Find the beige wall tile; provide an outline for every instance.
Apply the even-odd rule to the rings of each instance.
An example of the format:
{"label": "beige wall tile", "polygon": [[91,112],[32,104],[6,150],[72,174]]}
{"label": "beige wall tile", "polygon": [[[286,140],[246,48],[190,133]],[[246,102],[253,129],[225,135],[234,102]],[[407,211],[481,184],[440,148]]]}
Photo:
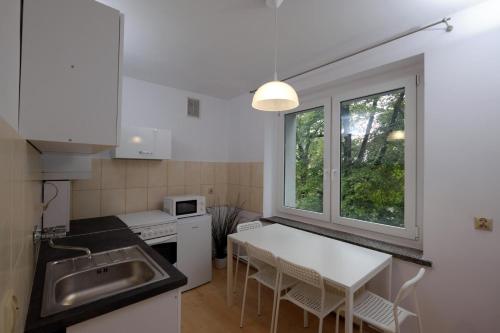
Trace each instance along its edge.
{"label": "beige wall tile", "polygon": [[251,170],[251,186],[256,187],[263,187],[263,163],[261,162],[254,162],[250,164]]}
{"label": "beige wall tile", "polygon": [[126,160],[110,159],[101,159],[101,189],[121,189],[125,188],[126,180]]}
{"label": "beige wall tile", "polygon": [[126,160],[126,188],[143,188],[147,187],[148,183],[148,166],[147,161],[143,160]]}
{"label": "beige wall tile", "polygon": [[158,187],[148,188],[147,199],[147,205],[148,210],[158,210],[156,209],[162,210],[163,208],[163,201],[165,196],[167,196],[167,188],[166,186],[164,187]]}
{"label": "beige wall tile", "polygon": [[101,159],[92,159],[91,163],[92,167],[92,174],[90,179],[80,180],[76,180],[72,182],[72,190],[82,190],[101,189]]}
{"label": "beige wall tile", "polygon": [[200,165],[200,183],[206,185],[215,184],[215,163],[211,162],[201,162]]}
{"label": "beige wall tile", "polygon": [[184,186],[185,168],[185,162],[183,161],[178,161],[170,160],[166,163],[168,164],[167,170],[168,168],[168,178],[167,182],[169,187],[182,186]]}
{"label": "beige wall tile", "polygon": [[216,205],[218,204],[223,205],[227,204],[227,194],[228,188],[227,184],[215,184],[215,189],[214,187],[215,193],[214,200]]}
{"label": "beige wall tile", "polygon": [[185,185],[188,186],[194,185],[199,187],[199,186],[201,182],[201,167],[200,162],[187,161],[189,162],[185,162]]}
{"label": "beige wall tile", "polygon": [[240,186],[238,185],[230,184],[228,185],[227,200],[228,202],[235,203],[239,200],[241,201],[241,198],[239,198],[239,194]]}
{"label": "beige wall tile", "polygon": [[209,207],[213,206],[215,202],[215,185],[213,184],[204,184],[202,185],[201,186],[201,195],[205,197],[206,199],[206,206]]}
{"label": "beige wall tile", "polygon": [[201,185],[187,185],[189,186],[185,186],[185,188],[184,193],[187,195],[200,195],[201,193]]}
{"label": "beige wall tile", "polygon": [[[34,265],[32,236],[33,226],[40,223],[41,185],[41,163],[40,154],[22,138],[0,116],[0,210],[2,214],[0,222],[0,299],[3,299],[6,290],[13,288],[19,302],[17,317],[21,319],[26,317],[31,287],[33,280],[33,269]],[[15,332],[22,332],[23,321],[19,320]]]}
{"label": "beige wall tile", "polygon": [[263,189],[259,187],[253,187],[251,188],[250,201],[250,211],[256,212],[258,213],[262,213],[263,201]]}
{"label": "beige wall tile", "polygon": [[185,187],[183,186],[168,186],[167,189],[167,194],[168,196],[183,195],[185,194]]}
{"label": "beige wall tile", "polygon": [[251,187],[247,186],[240,186],[239,191],[240,198],[240,202],[242,206],[242,208],[246,210],[250,210],[251,202],[250,203],[251,193]]}
{"label": "beige wall tile", "polygon": [[114,189],[110,190],[101,190],[101,216],[116,215],[125,213],[125,189]]}
{"label": "beige wall tile", "polygon": [[216,163],[215,164],[215,183],[218,184],[227,184],[228,180],[228,167],[227,163],[223,162],[218,162]]}
{"label": "beige wall tile", "polygon": [[72,199],[71,197],[72,205],[72,218],[76,219],[97,217],[100,216],[100,198],[101,190],[83,190],[81,191],[72,191]]}
{"label": "beige wall tile", "polygon": [[148,161],[148,187],[167,187],[167,161],[165,160],[158,161]]}
{"label": "beige wall tile", "polygon": [[228,184],[239,185],[240,179],[240,164],[238,163],[228,163]]}
{"label": "beige wall tile", "polygon": [[125,199],[125,212],[130,213],[142,211],[147,211],[147,188],[131,188],[126,190]]}
{"label": "beige wall tile", "polygon": [[250,163],[240,163],[239,166],[240,175],[239,184],[243,186],[250,186],[251,184],[251,178]]}

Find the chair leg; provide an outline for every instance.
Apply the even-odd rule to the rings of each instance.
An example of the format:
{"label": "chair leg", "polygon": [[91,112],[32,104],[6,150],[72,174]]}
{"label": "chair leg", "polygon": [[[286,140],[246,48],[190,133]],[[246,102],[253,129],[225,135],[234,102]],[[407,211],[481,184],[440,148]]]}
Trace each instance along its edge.
{"label": "chair leg", "polygon": [[[235,272],[233,280],[233,293],[237,292],[236,291],[236,288],[238,272],[239,263],[240,255],[240,245],[237,245],[237,256]],[[228,258],[232,258],[229,256],[228,254]]]}
{"label": "chair leg", "polygon": [[310,327],[309,326],[308,317],[308,313],[305,309],[303,312],[303,322],[304,328]]}
{"label": "chair leg", "polygon": [[260,317],[261,313],[261,285],[262,284],[258,283],[258,296],[257,313]]}
{"label": "chair leg", "polygon": [[322,333],[323,329],[323,322],[324,318],[319,318],[319,325],[318,332],[321,333]]}
{"label": "chair leg", "polygon": [[275,288],[273,291],[273,302],[272,313],[272,317],[270,329],[270,333],[273,333],[275,317],[276,315],[276,301],[279,296],[277,289],[278,289],[277,284],[276,282],[275,287]]}
{"label": "chair leg", "polygon": [[280,297],[277,299],[276,310],[274,321],[274,333],[278,332],[277,331],[278,322],[279,318],[280,299]]}
{"label": "chair leg", "polygon": [[339,326],[340,314],[339,316],[340,311],[338,309],[336,312],[336,318],[335,329],[335,333],[339,333]]}
{"label": "chair leg", "polygon": [[364,321],[360,320],[360,333],[363,333],[363,322]]}
{"label": "chair leg", "polygon": [[240,323],[240,328],[243,327],[243,321],[245,305],[246,301],[247,287],[248,283],[249,267],[251,265],[247,265],[246,275],[245,280],[244,288],[242,305]]}

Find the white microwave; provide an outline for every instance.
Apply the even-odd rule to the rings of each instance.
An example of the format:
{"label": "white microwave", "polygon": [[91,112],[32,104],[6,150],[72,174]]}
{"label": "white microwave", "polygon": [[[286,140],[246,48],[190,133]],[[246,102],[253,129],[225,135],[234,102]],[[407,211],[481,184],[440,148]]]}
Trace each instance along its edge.
{"label": "white microwave", "polygon": [[188,217],[202,215],[206,214],[206,208],[205,197],[197,195],[185,195],[183,196],[168,196],[164,198],[163,206],[163,210],[167,213],[178,218]]}

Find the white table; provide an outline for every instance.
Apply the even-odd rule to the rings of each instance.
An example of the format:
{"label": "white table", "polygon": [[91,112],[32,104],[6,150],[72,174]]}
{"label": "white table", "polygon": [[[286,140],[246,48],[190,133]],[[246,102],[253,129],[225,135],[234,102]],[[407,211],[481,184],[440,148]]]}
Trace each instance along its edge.
{"label": "white table", "polygon": [[278,224],[274,224],[262,228],[229,235],[227,249],[229,256],[227,263],[227,304],[232,305],[233,289],[233,261],[231,257],[233,250],[233,242],[240,244],[248,243],[271,252],[276,256],[297,264],[314,269],[321,274],[326,282],[344,290],[346,298],[345,327],[345,332],[352,333],[353,327],[353,298],[355,292],[381,271],[386,270],[386,295],[390,300],[391,294],[392,255],[390,255],[315,234]]}

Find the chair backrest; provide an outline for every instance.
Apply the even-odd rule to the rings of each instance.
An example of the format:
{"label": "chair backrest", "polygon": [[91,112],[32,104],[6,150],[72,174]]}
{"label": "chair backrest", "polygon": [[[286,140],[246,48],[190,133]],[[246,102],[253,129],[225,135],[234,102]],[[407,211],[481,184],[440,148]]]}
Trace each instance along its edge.
{"label": "chair backrest", "polygon": [[250,230],[257,229],[262,227],[262,223],[259,221],[250,221],[252,222],[247,222],[238,224],[237,227],[237,231],[238,233],[244,231]]}
{"label": "chair backrest", "polygon": [[395,332],[398,333],[400,332],[399,321],[399,315],[398,317],[399,309],[399,304],[406,298],[411,294],[413,294],[414,298],[416,314],[417,314],[419,328],[419,332],[422,332],[420,313],[418,302],[416,296],[416,287],[418,283],[421,279],[425,273],[425,269],[421,268],[415,276],[403,284],[400,289],[393,304],[393,315],[395,323]]}
{"label": "chair backrest", "polygon": [[284,274],[306,283],[315,287],[319,288],[323,291],[324,287],[323,280],[322,276],[316,271],[312,269],[292,263],[281,258],[278,258],[278,265],[280,272]]}
{"label": "chair backrest", "polygon": [[275,256],[270,252],[266,250],[256,247],[248,243],[245,244],[245,245],[248,257],[251,263],[252,259],[256,259],[260,261],[275,267],[277,266],[277,260]]}
{"label": "chair backrest", "polygon": [[412,278],[404,283],[401,287],[395,299],[394,303],[394,307],[397,308],[402,301],[411,294],[415,292],[415,289],[418,283],[424,275],[425,274],[425,270],[424,268],[420,268],[420,269],[416,275]]}

